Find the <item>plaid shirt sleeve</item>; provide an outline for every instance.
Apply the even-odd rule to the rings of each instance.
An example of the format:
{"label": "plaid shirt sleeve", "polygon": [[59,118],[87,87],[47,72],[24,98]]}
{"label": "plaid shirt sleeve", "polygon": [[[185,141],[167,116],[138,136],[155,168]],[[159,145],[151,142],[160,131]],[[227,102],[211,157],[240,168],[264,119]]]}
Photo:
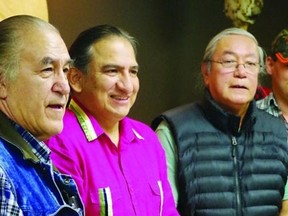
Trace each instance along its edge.
{"label": "plaid shirt sleeve", "polygon": [[0,215],[19,216],[23,216],[23,214],[20,208],[19,207],[12,190],[13,190],[12,186],[6,174],[0,166]]}

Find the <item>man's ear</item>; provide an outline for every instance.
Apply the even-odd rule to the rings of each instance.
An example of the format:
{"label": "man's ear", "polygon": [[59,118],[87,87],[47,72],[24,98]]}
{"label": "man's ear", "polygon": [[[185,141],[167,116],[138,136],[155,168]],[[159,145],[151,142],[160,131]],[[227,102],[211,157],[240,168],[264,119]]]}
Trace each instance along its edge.
{"label": "man's ear", "polygon": [[271,56],[268,56],[265,61],[266,66],[266,70],[269,75],[272,75],[273,71],[273,69],[275,62],[272,58]]}
{"label": "man's ear", "polygon": [[7,90],[7,86],[6,81],[3,76],[3,75],[0,74],[0,99],[6,99],[7,97],[7,93],[8,95]]}
{"label": "man's ear", "polygon": [[205,86],[208,86],[209,82],[209,71],[207,63],[208,64],[207,62],[202,62],[201,65],[201,71],[204,83],[205,83]]}
{"label": "man's ear", "polygon": [[68,73],[67,76],[69,83],[69,84],[73,91],[74,91],[78,93],[80,93],[82,91],[82,87],[83,77],[84,76],[82,72],[76,68],[71,68]]}

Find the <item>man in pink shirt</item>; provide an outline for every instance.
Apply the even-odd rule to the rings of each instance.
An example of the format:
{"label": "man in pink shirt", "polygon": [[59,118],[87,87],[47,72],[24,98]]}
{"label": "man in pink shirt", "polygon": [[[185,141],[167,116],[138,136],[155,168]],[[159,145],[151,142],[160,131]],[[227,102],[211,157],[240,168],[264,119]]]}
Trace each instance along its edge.
{"label": "man in pink shirt", "polygon": [[155,133],[146,125],[127,117],[130,109],[134,103],[139,89],[138,66],[136,59],[136,42],[128,33],[116,27],[108,25],[101,25],[89,29],[81,33],[70,48],[70,55],[74,62],[74,67],[67,73],[72,92],[71,100],[64,117],[64,128],[61,134],[51,138],[47,143],[53,152],[51,156],[58,169],[67,174],[71,174],[76,181],[86,209],[86,216],[108,215],[123,216],[143,215],[148,216],[165,215],[178,215],[173,198],[170,186],[167,179],[167,170],[164,150],[162,148]]}

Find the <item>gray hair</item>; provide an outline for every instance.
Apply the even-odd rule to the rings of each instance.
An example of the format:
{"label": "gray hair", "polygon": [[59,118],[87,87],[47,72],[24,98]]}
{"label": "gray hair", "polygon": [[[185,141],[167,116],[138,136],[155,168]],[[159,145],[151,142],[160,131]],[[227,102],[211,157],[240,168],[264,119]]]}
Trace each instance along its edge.
{"label": "gray hair", "polygon": [[114,36],[124,38],[128,40],[132,46],[134,50],[135,56],[137,52],[136,44],[137,46],[137,41],[125,31],[122,29],[114,26],[108,25],[100,25],[88,29],[79,34],[79,35],[70,47],[69,52],[70,55],[73,60],[73,66],[79,69],[82,73],[87,74],[88,72],[88,66],[91,61],[93,57],[94,52],[93,51],[93,44],[94,44],[103,39]]}
{"label": "gray hair", "polygon": [[221,39],[230,35],[240,35],[245,36],[253,40],[257,46],[258,48],[259,59],[259,63],[261,67],[260,72],[263,73],[261,72],[265,71],[265,62],[264,62],[266,54],[263,48],[260,47],[257,40],[252,34],[245,30],[240,28],[236,28],[232,27],[234,28],[228,28],[222,31],[212,38],[208,44],[205,50],[202,62],[207,62],[207,67],[209,72],[210,70],[211,65],[209,61],[209,59],[210,61],[215,52],[216,47],[218,43]]}
{"label": "gray hair", "polygon": [[58,33],[59,32],[54,26],[43,20],[39,18],[28,15],[17,15],[7,18],[0,22],[0,79],[9,80],[14,79],[19,69],[20,56],[22,49],[26,46],[30,46],[33,44],[26,44],[24,43],[26,36],[31,32],[42,29],[49,29]]}

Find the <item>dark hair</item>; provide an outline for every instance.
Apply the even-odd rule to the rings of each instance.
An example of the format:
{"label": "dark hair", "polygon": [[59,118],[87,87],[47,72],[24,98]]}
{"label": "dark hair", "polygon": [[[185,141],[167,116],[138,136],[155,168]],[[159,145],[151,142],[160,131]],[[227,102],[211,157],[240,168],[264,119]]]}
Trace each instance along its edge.
{"label": "dark hair", "polygon": [[124,38],[128,40],[132,46],[136,55],[137,51],[136,46],[136,40],[125,31],[117,27],[109,25],[99,25],[94,27],[93,27],[86,30],[80,33],[79,35],[70,47],[69,52],[71,59],[73,59],[73,65],[87,75],[88,71],[88,66],[93,56],[93,52],[92,47],[96,42],[108,37],[115,36]]}

